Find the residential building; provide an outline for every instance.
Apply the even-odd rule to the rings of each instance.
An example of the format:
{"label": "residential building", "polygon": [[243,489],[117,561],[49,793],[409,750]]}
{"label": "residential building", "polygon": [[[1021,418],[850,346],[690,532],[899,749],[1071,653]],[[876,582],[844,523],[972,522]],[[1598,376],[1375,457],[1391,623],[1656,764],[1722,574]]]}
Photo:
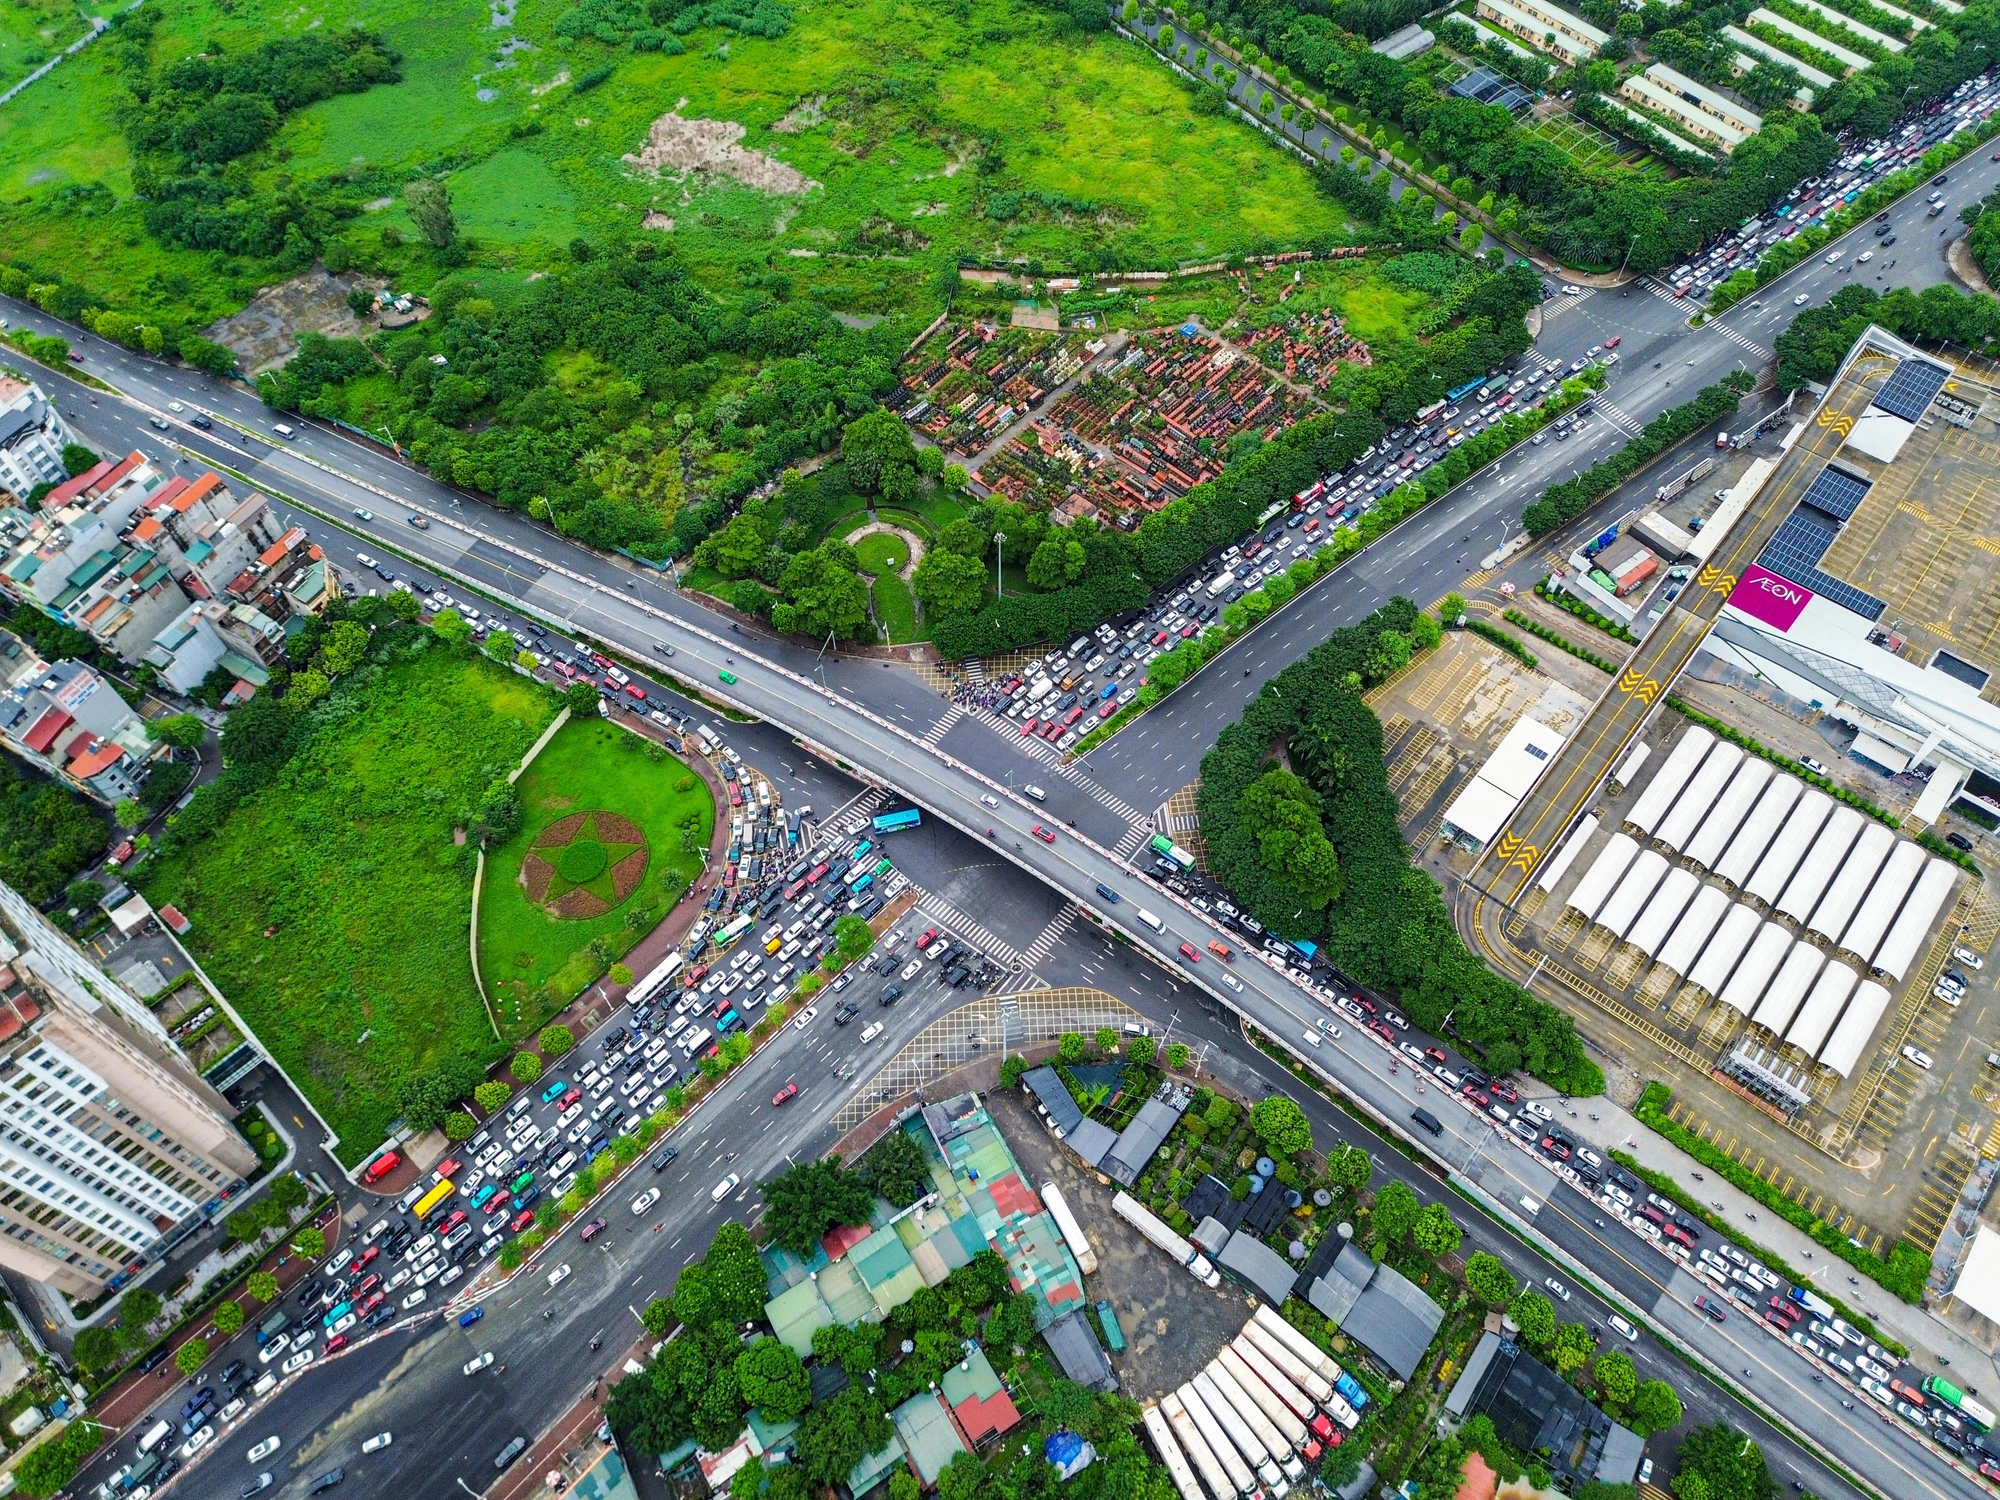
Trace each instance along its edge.
{"label": "residential building", "polygon": [[1666,117],[1680,129],[1702,141],[1714,144],[1727,155],[1761,128],[1761,117],[1663,64],[1654,64],[1641,74],[1630,75],[1619,85],[1622,96]]}
{"label": "residential building", "polygon": [[1485,1331],[1445,1400],[1445,1413],[1459,1423],[1474,1415],[1486,1414],[1500,1440],[1521,1453],[1543,1456],[1557,1485],[1569,1494],[1588,1481],[1627,1485],[1634,1483],[1644,1444],[1637,1434],[1610,1420],[1552,1369],[1501,1335]]}
{"label": "residential building", "polygon": [[156,748],[143,721],[100,674],[84,663],[66,660],[42,666],[0,695],[0,740],[15,754],[108,806],[136,795]]}
{"label": "residential building", "polygon": [[1798,497],[1777,532],[1742,574],[1693,665],[1698,674],[1732,667],[1750,672],[1809,712],[1855,730],[1847,752],[1919,791],[1905,827],[1931,826],[1959,799],[1972,804],[1974,822],[2000,817],[2000,461],[2000,390],[1872,326],[1856,342],[1815,407],[1800,415],[1777,463],[1757,463],[1729,495],[1732,507],[1768,491]]}
{"label": "residential building", "polygon": [[29,495],[43,484],[60,484],[66,477],[62,449],[75,441],[57,409],[38,386],[0,374],[0,489],[17,504],[25,504]]}
{"label": "residential building", "polygon": [[247,499],[238,499],[219,476],[210,471],[191,481],[177,476],[148,498],[130,537],[135,544],[158,554],[189,597],[200,600],[218,598],[257,561],[259,554],[276,543],[281,534],[266,497],[253,491]]}
{"label": "residential building", "polygon": [[1570,12],[1541,0],[1478,0],[1477,15],[1572,67],[1593,59],[1609,41],[1609,34]]}
{"label": "residential building", "polygon": [[1835,80],[1831,75],[1810,65],[1732,24],[1722,28],[1721,36],[1739,49],[1735,65],[1746,74],[1755,63],[1760,62],[1789,67],[1798,73],[1810,92],[1830,87]]}
{"label": "residential building", "polygon": [[220,665],[250,688],[261,687],[269,680],[269,668],[279,660],[285,640],[284,627],[252,605],[207,600],[188,603],[156,636],[144,657],[165,684],[184,695],[191,693]]}
{"label": "residential building", "polygon": [[256,1165],[256,1156],[231,1123],[232,1109],[181,1057],[152,1013],[12,889],[0,884],[0,1265],[82,1299],[114,1288],[222,1211]]}

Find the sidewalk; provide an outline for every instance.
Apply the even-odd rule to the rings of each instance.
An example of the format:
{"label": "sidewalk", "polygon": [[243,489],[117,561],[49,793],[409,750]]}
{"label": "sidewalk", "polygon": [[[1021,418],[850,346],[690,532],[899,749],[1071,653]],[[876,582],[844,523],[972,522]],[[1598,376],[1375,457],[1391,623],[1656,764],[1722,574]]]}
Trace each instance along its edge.
{"label": "sidewalk", "polygon": [[1603,1097],[1576,1101],[1567,1126],[1599,1148],[1624,1150],[1649,1170],[1672,1177],[1688,1195],[1719,1215],[1736,1230],[1780,1258],[1808,1282],[1866,1314],[1883,1330],[1909,1346],[1911,1360],[1939,1374],[1941,1361],[1948,1361],[1961,1384],[1969,1373],[1975,1382],[1989,1369],[2000,1387],[2000,1366],[1989,1352],[1926,1308],[1905,1303],[1818,1246],[1809,1236],[1735,1187],[1706,1170],[1691,1157],[1637,1120],[1630,1112]]}
{"label": "sidewalk", "polygon": [[[600,1376],[580,1398],[535,1439],[526,1453],[512,1464],[506,1473],[484,1492],[484,1500],[519,1500],[544,1490],[546,1479],[552,1474],[561,1474],[561,1490],[565,1490],[602,1450],[594,1435],[603,1418],[605,1378]],[[652,1343],[650,1336],[629,1350],[626,1357],[640,1357]]]}

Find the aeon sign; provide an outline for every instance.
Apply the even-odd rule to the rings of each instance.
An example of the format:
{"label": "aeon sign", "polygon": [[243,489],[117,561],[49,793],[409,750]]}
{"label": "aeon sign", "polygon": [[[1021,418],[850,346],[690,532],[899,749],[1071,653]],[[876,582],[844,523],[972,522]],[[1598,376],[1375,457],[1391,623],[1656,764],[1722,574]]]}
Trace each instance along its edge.
{"label": "aeon sign", "polygon": [[1751,565],[1746,569],[1727,602],[1752,617],[1782,632],[1787,631],[1797,620],[1808,602],[1815,597],[1812,592],[1793,582],[1756,565]]}

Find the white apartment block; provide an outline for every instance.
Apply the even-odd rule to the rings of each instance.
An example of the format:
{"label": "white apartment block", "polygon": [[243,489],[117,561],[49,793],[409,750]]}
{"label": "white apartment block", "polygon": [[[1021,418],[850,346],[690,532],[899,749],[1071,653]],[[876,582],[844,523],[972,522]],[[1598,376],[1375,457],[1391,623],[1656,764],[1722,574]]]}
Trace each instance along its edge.
{"label": "white apartment block", "polygon": [[1815,89],[1825,89],[1835,81],[1832,76],[1796,58],[1731,24],[1722,29],[1721,35],[1750,58],[1748,62],[1739,54],[1737,64],[1746,72],[1758,61],[1789,67],[1809,86]]}
{"label": "white apartment block", "polygon": [[1571,66],[1593,59],[1609,40],[1609,34],[1569,12],[1541,0],[1478,0],[1477,15]]}
{"label": "white apartment block", "polygon": [[1729,153],[1761,128],[1762,118],[1666,66],[1655,63],[1642,74],[1635,74],[1622,81],[1619,92],[1626,98],[1666,117],[1684,132]]}
{"label": "white apartment block", "polygon": [[61,484],[67,476],[61,450],[75,440],[55,406],[38,387],[0,374],[0,488],[20,504],[39,486]]}

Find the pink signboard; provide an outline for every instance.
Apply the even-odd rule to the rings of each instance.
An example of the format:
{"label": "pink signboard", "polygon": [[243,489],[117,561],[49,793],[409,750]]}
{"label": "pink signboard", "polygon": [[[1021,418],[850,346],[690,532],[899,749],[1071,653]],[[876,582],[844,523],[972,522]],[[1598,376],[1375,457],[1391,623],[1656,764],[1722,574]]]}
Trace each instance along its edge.
{"label": "pink signboard", "polygon": [[1802,586],[1754,564],[1746,568],[1727,602],[1754,618],[1783,632],[1790,629],[1814,594]]}

